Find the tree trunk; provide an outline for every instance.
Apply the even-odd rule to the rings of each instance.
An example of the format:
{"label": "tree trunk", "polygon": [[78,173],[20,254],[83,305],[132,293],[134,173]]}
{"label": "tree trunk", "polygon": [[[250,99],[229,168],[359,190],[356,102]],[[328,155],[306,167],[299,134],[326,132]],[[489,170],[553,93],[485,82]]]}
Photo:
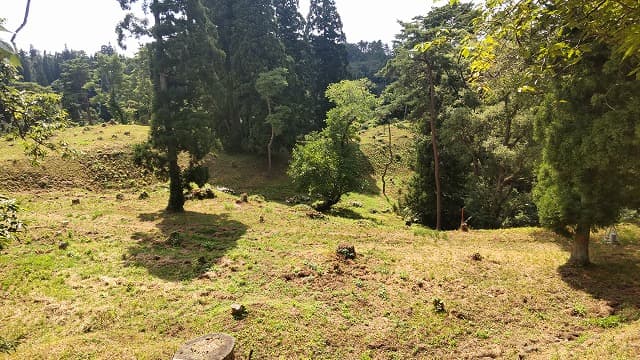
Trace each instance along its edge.
{"label": "tree trunk", "polygon": [[436,124],[437,118],[435,98],[435,91],[433,75],[430,63],[427,61],[427,66],[430,96],[430,120],[431,136],[434,160],[434,172],[436,191],[436,230],[441,231],[442,200],[442,196],[440,178],[439,151],[438,150],[437,133]]}
{"label": "tree trunk", "polygon": [[574,242],[569,263],[580,266],[585,266],[590,264],[589,250],[590,230],[590,225],[584,224],[579,224],[576,229],[574,235]]}
{"label": "tree trunk", "polygon": [[388,141],[389,151],[389,157],[388,161],[385,165],[381,179],[382,181],[382,191],[386,198],[386,176],[390,166],[392,165],[393,161],[392,137],[391,134],[391,123],[389,120],[388,127],[388,137],[389,143]]}
{"label": "tree trunk", "polygon": [[[271,125],[271,135],[270,140],[267,147],[268,157],[268,172],[271,173],[272,169],[272,146],[275,136],[275,128],[273,122]],[[267,99],[268,112],[268,116],[271,117],[271,104],[269,99]]]}
{"label": "tree trunk", "polygon": [[172,212],[184,212],[184,207],[185,199],[184,197],[181,170],[178,163],[176,145],[173,139],[169,141],[168,148],[168,152],[170,185],[170,193],[169,202],[167,207],[167,211]]}
{"label": "tree trunk", "polygon": [[333,205],[337,204],[340,200],[342,196],[336,196],[326,199],[316,206],[316,210],[323,212],[329,211]]}

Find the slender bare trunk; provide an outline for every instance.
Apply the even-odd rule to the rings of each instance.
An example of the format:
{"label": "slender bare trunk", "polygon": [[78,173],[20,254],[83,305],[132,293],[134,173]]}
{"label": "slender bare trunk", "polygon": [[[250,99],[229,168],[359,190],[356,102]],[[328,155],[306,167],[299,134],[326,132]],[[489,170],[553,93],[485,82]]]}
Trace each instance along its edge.
{"label": "slender bare trunk", "polygon": [[[271,135],[270,140],[267,147],[268,157],[268,172],[271,173],[272,169],[272,147],[275,136],[275,128],[273,122],[271,125]],[[272,113],[270,100],[268,99],[267,98],[268,113],[269,117],[270,117]]]}
{"label": "slender bare trunk", "polygon": [[430,120],[431,136],[434,161],[434,172],[436,191],[436,230],[441,230],[442,202],[442,196],[440,176],[439,152],[438,147],[436,123],[437,119],[435,93],[435,88],[431,64],[427,62],[428,79],[429,83],[430,101],[429,107],[430,109]]}
{"label": "slender bare trunk", "polygon": [[590,225],[586,224],[579,224],[576,228],[574,235],[574,242],[569,263],[580,266],[585,266],[590,264],[589,248],[590,232]]}
{"label": "slender bare trunk", "polygon": [[386,177],[388,170],[391,165],[393,161],[392,139],[391,134],[391,122],[389,122],[388,125],[388,139],[389,153],[389,157],[388,161],[385,165],[382,176],[382,189],[383,195],[387,196],[386,195]]}

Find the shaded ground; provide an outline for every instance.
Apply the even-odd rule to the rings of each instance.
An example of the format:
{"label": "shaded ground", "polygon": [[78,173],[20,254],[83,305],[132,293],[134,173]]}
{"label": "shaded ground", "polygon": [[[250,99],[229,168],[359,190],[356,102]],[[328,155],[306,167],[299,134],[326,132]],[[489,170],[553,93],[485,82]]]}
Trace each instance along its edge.
{"label": "shaded ground", "polygon": [[160,212],[149,214],[139,214],[139,219],[144,222],[154,222],[158,231],[148,232],[135,232],[131,238],[137,242],[128,249],[129,254],[125,263],[129,266],[140,266],[146,268],[150,274],[169,281],[180,281],[189,280],[203,275],[224,256],[226,252],[236,246],[236,241],[246,233],[246,226],[239,222],[232,220],[225,214],[218,215],[189,212],[178,214]]}

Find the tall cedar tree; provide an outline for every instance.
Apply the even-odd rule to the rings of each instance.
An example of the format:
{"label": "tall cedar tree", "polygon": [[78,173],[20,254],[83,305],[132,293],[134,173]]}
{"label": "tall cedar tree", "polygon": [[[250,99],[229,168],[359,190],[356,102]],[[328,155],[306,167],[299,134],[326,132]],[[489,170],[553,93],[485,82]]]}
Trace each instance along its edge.
{"label": "tall cedar tree", "polygon": [[518,55],[525,60],[525,67],[521,73],[521,91],[541,94],[545,99],[540,106],[535,132],[542,149],[534,195],[539,211],[541,223],[566,235],[572,235],[574,242],[569,263],[585,265],[590,263],[589,246],[591,230],[616,223],[619,212],[625,207],[638,208],[640,162],[638,142],[638,79],[640,75],[640,39],[637,35],[640,5],[629,2],[592,0],[584,1],[571,0],[549,4],[543,1],[500,0],[487,3],[484,19],[492,21],[477,21],[484,35],[474,52],[474,72],[488,72],[498,52],[502,52],[505,43],[517,44]]}
{"label": "tall cedar tree", "polygon": [[[190,164],[195,164],[211,150],[214,142],[213,136],[214,124],[211,116],[203,111],[214,99],[209,98],[209,94],[219,92],[216,71],[224,55],[217,47],[216,41],[217,35],[214,27],[208,16],[208,11],[199,0],[153,0],[148,5],[155,22],[150,31],[154,41],[151,45],[151,70],[154,92],[153,109],[154,113],[151,124],[151,142],[154,147],[166,153],[169,167],[170,187],[170,196],[167,210],[173,212],[182,212],[185,200],[183,192],[184,182],[182,170],[178,162],[178,153],[187,152],[191,158]],[[124,9],[128,9],[137,0],[118,0]],[[130,20],[128,29],[137,32],[140,27],[132,26]],[[122,25],[126,27],[127,17]]]}
{"label": "tall cedar tree", "polygon": [[231,151],[253,151],[264,152],[264,145],[268,140],[269,128],[265,121],[268,112],[265,104],[255,87],[255,83],[259,74],[265,71],[286,65],[288,60],[283,46],[276,36],[276,26],[274,9],[270,0],[205,0],[215,15],[214,20],[220,35],[220,43],[226,55],[225,70],[222,76],[225,100],[221,105],[213,110],[219,114],[221,121],[218,128],[225,148]]}
{"label": "tall cedar tree", "polygon": [[329,102],[324,96],[328,86],[347,78],[348,57],[346,47],[346,37],[343,31],[343,25],[334,0],[311,0],[309,13],[307,18],[306,31],[307,38],[311,45],[314,62],[313,66],[315,70],[312,91],[312,96],[316,104],[316,114],[315,119],[319,122],[315,125],[316,129],[322,128],[322,119],[331,106]]}
{"label": "tall cedar tree", "polygon": [[305,37],[305,31],[306,21],[299,11],[299,0],[274,0],[274,5],[276,17],[277,31],[276,36],[282,42],[286,53],[293,61],[288,68],[287,81],[289,85],[283,92],[282,97],[286,104],[291,110],[291,116],[286,119],[286,125],[282,129],[282,133],[279,137],[282,145],[288,148],[294,144],[300,134],[307,133],[313,129],[314,122],[310,120],[314,118],[313,106],[313,100],[310,95],[313,78],[313,59],[310,46]]}
{"label": "tall cedar tree", "polygon": [[574,244],[569,262],[579,265],[586,265],[590,263],[589,248],[591,230],[615,224],[623,208],[640,208],[640,155],[640,108],[637,101],[640,96],[640,82],[628,76],[632,66],[618,61],[609,48],[599,44],[569,75],[556,82],[548,94],[536,126],[537,135],[543,146],[543,155],[534,194],[537,202],[542,223],[562,233],[569,227],[574,236]]}

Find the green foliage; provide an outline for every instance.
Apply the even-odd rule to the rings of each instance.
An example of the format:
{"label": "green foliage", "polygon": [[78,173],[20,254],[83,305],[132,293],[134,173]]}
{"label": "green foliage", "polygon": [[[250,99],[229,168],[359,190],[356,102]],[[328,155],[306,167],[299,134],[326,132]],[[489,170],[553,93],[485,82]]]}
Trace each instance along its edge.
{"label": "green foliage", "polygon": [[[269,125],[264,122],[269,114],[264,99],[256,88],[256,84],[259,74],[278,68],[288,68],[291,77],[296,75],[292,68],[292,59],[288,57],[283,44],[277,37],[279,33],[273,6],[269,0],[206,0],[207,5],[212,11],[213,21],[217,26],[219,34],[219,45],[226,55],[224,70],[220,72],[222,90],[220,94],[221,100],[213,103],[209,111],[222,119],[216,129],[226,150],[234,151],[250,151],[256,153],[265,153],[265,145],[269,140]],[[282,105],[289,105],[290,98],[285,101],[277,101]]]}
{"label": "green foliage", "polygon": [[322,200],[321,209],[326,210],[338,202],[343,195],[349,192],[362,190],[366,184],[364,178],[368,169],[365,158],[360,150],[356,132],[360,124],[373,116],[373,110],[377,102],[376,97],[368,91],[368,82],[364,80],[344,81],[331,85],[327,91],[327,96],[336,106],[327,113],[327,126],[323,131],[306,136],[305,141],[295,147],[288,173],[297,187]]}
{"label": "green foliage", "polygon": [[624,320],[621,315],[612,315],[603,318],[599,318],[591,319],[587,322],[590,324],[598,326],[605,329],[610,328],[614,328],[620,326],[621,324]]}
{"label": "green foliage", "polygon": [[[225,55],[217,46],[218,34],[209,16],[210,12],[200,0],[192,1],[176,0],[162,2],[142,3],[143,8],[150,11],[155,20],[153,27],[147,28],[145,23],[137,22],[130,16],[125,17],[119,28],[119,34],[123,37],[126,30],[136,35],[152,34],[154,41],[150,46],[151,60],[150,64],[154,91],[150,141],[153,147],[167,155],[170,184],[170,195],[167,210],[179,212],[183,211],[184,199],[183,189],[185,182],[178,160],[178,153],[187,152],[190,157],[190,164],[197,164],[215,146],[214,130],[217,125],[205,109],[213,108],[218,99],[213,94],[219,94],[220,86],[218,75]],[[130,10],[136,0],[120,0],[122,9]]]}
{"label": "green foliage", "polygon": [[184,175],[185,189],[190,183],[195,183],[199,187],[203,187],[208,182],[209,178],[209,168],[205,166],[201,165],[196,165],[188,168],[184,171]]}
{"label": "green foliage", "polygon": [[635,133],[639,125],[640,114],[637,104],[632,99],[640,95],[640,84],[635,80],[629,79],[615,64],[615,59],[608,61],[607,49],[584,58],[579,71],[557,83],[547,96],[539,114],[536,131],[543,148],[542,162],[538,172],[538,182],[535,192],[542,223],[555,229],[562,229],[567,226],[582,224],[591,227],[602,227],[616,223],[623,208],[637,208],[640,189],[636,176],[640,173],[640,161],[637,155],[640,151],[640,143]]}
{"label": "green foliage", "polygon": [[161,178],[167,178],[167,166],[168,162],[166,154],[160,152],[153,148],[149,141],[133,145],[133,155],[132,155],[134,164],[143,168]]}
{"label": "green foliage", "polygon": [[15,233],[21,230],[24,224],[19,220],[18,215],[19,208],[15,199],[10,199],[0,194],[0,250],[4,247],[6,243],[12,240]]}
{"label": "green foliage", "polygon": [[387,61],[391,59],[391,51],[388,45],[383,43],[380,40],[371,42],[361,41],[355,44],[347,43],[346,47],[348,55],[348,72],[351,79],[367,78],[376,84],[375,92],[379,94],[386,83],[384,77],[378,75],[378,72],[386,65]]}
{"label": "green foliage", "polygon": [[267,101],[269,101],[280,94],[288,85],[286,77],[288,73],[288,69],[281,67],[272,70],[260,73],[256,81],[256,88],[259,94]]}
{"label": "green foliage", "polygon": [[[312,62],[311,66],[314,70],[312,77],[311,95],[316,107],[316,120],[320,120],[330,107],[330,103],[325,100],[324,95],[329,85],[341,81],[347,77],[347,67],[348,63],[346,45],[346,37],[343,30],[343,25],[334,0],[311,0],[309,12],[305,31],[310,43],[312,54]],[[321,122],[316,124],[316,129],[320,128]]]}
{"label": "green foliage", "polygon": [[[460,209],[464,204],[464,193],[468,170],[465,165],[470,162],[467,152],[462,146],[459,135],[453,125],[463,121],[478,103],[475,94],[469,91],[464,74],[466,73],[465,63],[461,61],[458,47],[462,39],[471,34],[471,21],[475,15],[470,4],[452,6],[448,5],[434,9],[424,17],[416,18],[413,22],[404,24],[395,58],[388,63],[382,72],[393,81],[384,92],[385,105],[383,110],[388,116],[409,117],[417,122],[415,174],[410,183],[408,191],[400,206],[408,209],[408,215],[416,218],[420,223],[436,228],[438,224],[437,204],[439,187],[441,200],[441,229],[456,229],[460,223]],[[438,169],[438,179],[436,179],[436,165]],[[438,145],[434,147],[434,139]]]}
{"label": "green foliage", "polygon": [[[16,67],[20,65],[20,60],[16,53],[16,49],[14,49],[13,45],[6,41],[0,38],[0,61]],[[4,22],[4,18],[0,18],[0,33],[12,33],[3,26]]]}
{"label": "green foliage", "polygon": [[16,86],[16,70],[13,66],[0,61],[0,132],[24,140],[25,152],[35,163],[46,155],[48,150],[66,149],[66,143],[62,142],[57,144],[51,141],[55,132],[66,125],[67,115],[60,107],[60,96],[52,93],[29,90],[19,90]]}
{"label": "green foliage", "polygon": [[272,163],[271,157],[273,144],[275,137],[281,133],[287,119],[291,113],[289,107],[285,106],[278,106],[273,110],[273,104],[274,98],[281,94],[288,86],[288,82],[286,78],[289,71],[285,68],[280,67],[269,71],[260,73],[256,81],[256,89],[262,98],[266,101],[268,109],[268,114],[266,118],[266,123],[270,125],[271,129],[271,136],[268,143],[267,149],[268,153],[269,171],[271,171]]}
{"label": "green foliage", "polygon": [[640,69],[639,54],[640,44],[636,31],[640,6],[616,1],[568,1],[550,4],[540,1],[496,0],[487,3],[486,11],[476,23],[483,36],[465,49],[464,55],[473,58],[471,66],[475,81],[486,94],[496,93],[495,89],[514,89],[535,99],[528,106],[535,109],[535,136],[541,147],[534,196],[542,224],[566,235],[573,233],[576,241],[570,261],[583,265],[589,262],[588,244],[590,231],[616,222],[623,207],[638,208],[638,176],[640,172],[638,130],[638,107],[634,99],[640,94],[637,75]]}

